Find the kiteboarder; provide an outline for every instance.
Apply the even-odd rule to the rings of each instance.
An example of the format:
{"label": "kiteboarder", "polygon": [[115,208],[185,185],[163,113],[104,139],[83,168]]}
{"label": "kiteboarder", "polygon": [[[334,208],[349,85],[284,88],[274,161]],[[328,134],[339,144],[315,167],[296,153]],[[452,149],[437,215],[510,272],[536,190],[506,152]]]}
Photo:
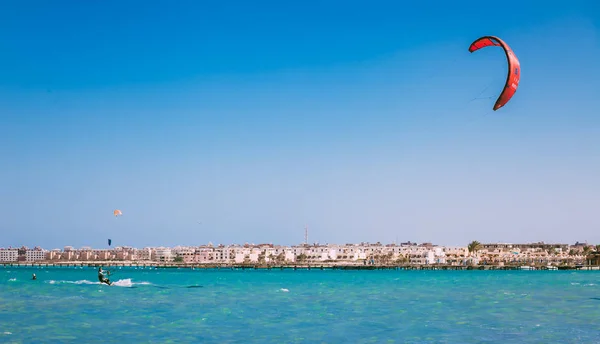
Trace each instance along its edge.
{"label": "kiteboarder", "polygon": [[36,274],[34,272],[32,275],[32,280],[37,280]]}
{"label": "kiteboarder", "polygon": [[[99,282],[104,283],[110,286],[112,283],[109,279],[104,276],[105,271],[102,270],[102,267],[99,267],[98,274],[98,276]],[[107,275],[110,275],[110,271],[106,271]]]}

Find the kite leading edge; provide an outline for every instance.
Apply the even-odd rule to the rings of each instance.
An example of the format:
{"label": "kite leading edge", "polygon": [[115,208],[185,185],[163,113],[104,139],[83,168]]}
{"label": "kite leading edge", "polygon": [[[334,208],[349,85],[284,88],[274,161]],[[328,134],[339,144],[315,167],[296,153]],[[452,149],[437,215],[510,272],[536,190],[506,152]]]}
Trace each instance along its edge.
{"label": "kite leading edge", "polygon": [[520,62],[510,47],[501,39],[495,36],[483,36],[474,41],[469,48],[469,52],[473,53],[473,52],[486,47],[495,46],[501,47],[504,51],[507,58],[508,66],[508,72],[506,82],[503,89],[493,108],[494,112],[504,106],[513,96],[515,94],[519,84],[521,71],[520,68]]}

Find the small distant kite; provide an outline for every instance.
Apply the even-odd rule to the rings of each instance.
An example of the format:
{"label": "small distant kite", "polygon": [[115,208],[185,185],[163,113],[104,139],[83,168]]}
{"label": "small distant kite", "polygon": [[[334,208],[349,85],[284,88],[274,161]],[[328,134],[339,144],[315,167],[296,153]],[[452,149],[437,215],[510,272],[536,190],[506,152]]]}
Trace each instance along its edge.
{"label": "small distant kite", "polygon": [[110,239],[108,239],[108,246],[111,246],[112,240]]}
{"label": "small distant kite", "polygon": [[506,104],[513,96],[515,94],[519,84],[520,78],[520,62],[509,46],[501,39],[495,36],[483,36],[474,41],[469,48],[469,52],[473,53],[473,52],[485,47],[494,46],[498,46],[502,48],[506,54],[508,65],[508,75],[503,89],[493,108],[494,111],[498,110]]}
{"label": "small distant kite", "polygon": [[122,216],[122,212],[121,211],[117,209],[116,211],[115,209],[113,213],[115,217],[120,216]]}

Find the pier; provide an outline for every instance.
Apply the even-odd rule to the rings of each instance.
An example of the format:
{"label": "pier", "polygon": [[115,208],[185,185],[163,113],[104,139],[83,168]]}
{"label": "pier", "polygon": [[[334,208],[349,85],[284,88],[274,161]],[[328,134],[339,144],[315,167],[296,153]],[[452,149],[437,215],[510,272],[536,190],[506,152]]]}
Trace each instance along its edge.
{"label": "pier", "polygon": [[371,270],[404,270],[408,271],[421,270],[450,270],[454,271],[473,270],[584,270],[595,270],[600,271],[600,266],[592,265],[570,265],[548,266],[490,265],[413,265],[409,264],[393,265],[366,265],[337,263],[319,264],[320,263],[308,264],[228,264],[208,264],[149,262],[125,262],[103,261],[101,262],[1,262],[0,264],[4,268],[14,267],[21,268],[96,268],[100,267],[109,268],[165,269],[220,270],[345,270]]}

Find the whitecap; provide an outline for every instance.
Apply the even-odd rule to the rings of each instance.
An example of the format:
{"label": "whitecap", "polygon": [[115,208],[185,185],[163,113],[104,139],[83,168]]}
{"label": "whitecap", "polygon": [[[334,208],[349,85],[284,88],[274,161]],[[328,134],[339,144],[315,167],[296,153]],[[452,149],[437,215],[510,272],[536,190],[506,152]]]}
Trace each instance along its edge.
{"label": "whitecap", "polygon": [[[71,281],[61,280],[59,281],[51,280],[47,283],[54,284],[66,284],[89,285],[104,285],[104,283],[85,280]],[[131,287],[134,285],[151,285],[151,282],[139,282],[135,283],[130,279],[122,279],[112,283],[112,286],[125,287]]]}
{"label": "whitecap", "polygon": [[47,282],[51,284],[79,284],[77,285],[86,284],[100,284],[100,282],[94,282],[87,280],[70,281],[64,280],[51,280]]}
{"label": "whitecap", "polygon": [[122,279],[124,280],[119,280],[115,282],[112,283],[113,286],[124,287],[131,287],[135,284],[130,280],[132,279]]}
{"label": "whitecap", "polygon": [[112,285],[122,287],[131,287],[135,285],[152,285],[152,283],[144,281],[140,282],[132,282],[132,280],[130,279],[122,279],[124,280],[119,280],[115,282],[112,283]]}
{"label": "whitecap", "polygon": [[283,292],[289,292],[289,290],[285,288],[281,288],[280,291]]}

